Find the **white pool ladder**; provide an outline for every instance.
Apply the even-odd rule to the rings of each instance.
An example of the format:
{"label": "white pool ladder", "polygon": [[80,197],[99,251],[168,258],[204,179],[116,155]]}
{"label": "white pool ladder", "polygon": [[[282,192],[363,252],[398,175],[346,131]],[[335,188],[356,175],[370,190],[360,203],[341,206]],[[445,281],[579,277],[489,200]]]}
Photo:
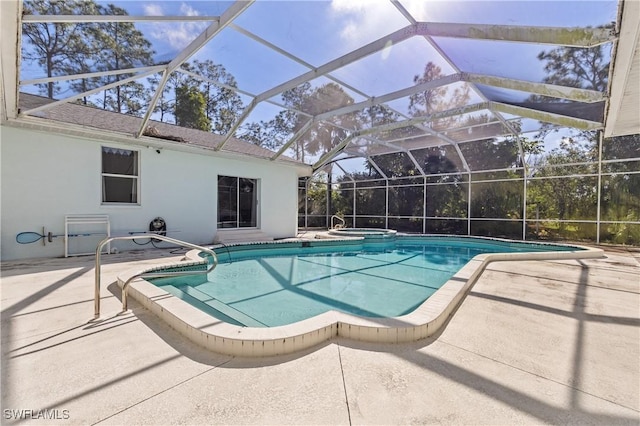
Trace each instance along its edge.
{"label": "white pool ladder", "polygon": [[[331,229],[340,229],[345,227],[345,220],[341,217],[337,215],[333,215],[332,217],[331,215]],[[334,223],[334,219],[338,219],[341,223],[335,224]]]}
{"label": "white pool ladder", "polygon": [[95,297],[94,301],[95,313],[95,319],[100,316],[101,254],[103,247],[113,241],[118,240],[129,240],[147,238],[152,238],[160,240],[184,247],[199,250],[212,256],[212,262],[206,270],[186,271],[168,271],[164,272],[158,271],[151,271],[138,273],[129,278],[124,284],[122,288],[122,295],[123,311],[127,311],[127,289],[130,282],[137,278],[155,278],[177,276],[182,276],[200,274],[207,274],[212,271],[218,264],[218,258],[216,254],[213,250],[179,240],[153,233],[111,237],[103,239],[98,245],[95,254]]}

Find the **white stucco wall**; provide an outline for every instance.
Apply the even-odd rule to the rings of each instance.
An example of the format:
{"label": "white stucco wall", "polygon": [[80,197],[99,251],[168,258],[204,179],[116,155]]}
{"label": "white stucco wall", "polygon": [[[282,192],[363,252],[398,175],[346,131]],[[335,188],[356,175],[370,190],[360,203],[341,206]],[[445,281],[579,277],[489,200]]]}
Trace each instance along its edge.
{"label": "white stucco wall", "polygon": [[[51,243],[17,244],[16,234],[25,231],[41,232],[43,227],[55,234],[64,234],[64,216],[70,214],[109,214],[112,235],[122,235],[132,231],[145,231],[154,217],[162,216],[168,224],[169,236],[197,244],[207,244],[213,242],[216,232],[217,204],[217,175],[226,175],[259,179],[259,200],[260,230],[275,238],[291,237],[297,233],[297,176],[300,169],[262,159],[225,157],[175,151],[166,148],[157,153],[155,148],[137,147],[120,143],[104,142],[21,128],[2,126],[0,142],[1,224],[1,256],[3,260],[26,258],[64,256],[63,238],[57,238]],[[111,147],[138,150],[140,159],[140,206],[110,206],[101,204],[101,149],[102,145]],[[115,245],[122,250],[137,248],[130,242],[119,242]]]}

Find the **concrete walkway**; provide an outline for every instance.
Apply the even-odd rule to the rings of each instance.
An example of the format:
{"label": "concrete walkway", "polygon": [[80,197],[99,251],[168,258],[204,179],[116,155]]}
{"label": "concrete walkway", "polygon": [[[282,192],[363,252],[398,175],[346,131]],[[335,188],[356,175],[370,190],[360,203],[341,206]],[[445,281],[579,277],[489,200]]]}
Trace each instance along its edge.
{"label": "concrete walkway", "polygon": [[578,261],[492,263],[438,337],[411,344],[394,345],[366,344],[339,339],[302,353],[271,358],[247,359],[218,355],[195,346],[132,301],[133,310],[120,316],[120,293],[114,282],[118,271],[180,258],[168,251],[140,252],[106,256],[103,268],[102,321],[93,323],[93,257],[2,262],[1,304],[2,314],[2,424],[426,424],[601,424],[640,424],[640,252],[609,249],[605,259]]}

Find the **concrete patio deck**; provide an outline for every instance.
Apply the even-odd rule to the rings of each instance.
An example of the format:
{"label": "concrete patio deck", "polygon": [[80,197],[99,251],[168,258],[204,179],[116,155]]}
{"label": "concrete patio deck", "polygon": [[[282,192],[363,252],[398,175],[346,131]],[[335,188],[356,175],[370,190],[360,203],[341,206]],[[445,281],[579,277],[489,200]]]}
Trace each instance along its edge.
{"label": "concrete patio deck", "polygon": [[114,281],[123,268],[138,268],[181,258],[167,250],[124,253],[104,257],[101,322],[93,322],[93,257],[2,262],[2,331],[2,424],[463,424],[640,424],[640,251],[610,248],[603,259],[555,261],[499,262],[491,264],[471,290],[442,332],[433,338],[410,344],[367,344],[337,339],[304,352],[285,356],[251,359],[215,354],[194,345],[131,300],[132,311],[120,315],[120,292]]}

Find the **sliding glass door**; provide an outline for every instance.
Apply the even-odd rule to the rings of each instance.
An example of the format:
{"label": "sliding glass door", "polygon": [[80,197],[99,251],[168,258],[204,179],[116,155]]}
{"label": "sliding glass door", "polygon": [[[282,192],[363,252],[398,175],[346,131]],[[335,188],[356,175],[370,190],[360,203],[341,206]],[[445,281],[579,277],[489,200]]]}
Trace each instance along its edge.
{"label": "sliding glass door", "polygon": [[257,180],[253,179],[227,176],[218,176],[218,209],[217,228],[246,228],[257,227],[258,218],[257,206],[258,202],[257,198],[258,188]]}

